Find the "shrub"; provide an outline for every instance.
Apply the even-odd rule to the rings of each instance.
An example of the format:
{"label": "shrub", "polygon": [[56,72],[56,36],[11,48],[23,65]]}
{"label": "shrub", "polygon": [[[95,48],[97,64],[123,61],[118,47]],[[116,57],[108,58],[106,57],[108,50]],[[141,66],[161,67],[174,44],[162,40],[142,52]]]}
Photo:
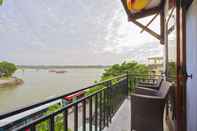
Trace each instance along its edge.
{"label": "shrub", "polygon": [[1,73],[3,73],[5,77],[9,77],[13,75],[12,74],[17,70],[17,68],[15,64],[4,61],[2,62],[0,62],[0,69]]}
{"label": "shrub", "polygon": [[148,66],[144,65],[145,64],[140,64],[134,61],[128,63],[124,62],[121,64],[117,64],[113,65],[110,67],[106,69],[101,78],[101,80],[104,80],[115,77],[116,76],[117,76],[127,73],[125,72],[129,72],[131,74],[148,74],[149,71]]}

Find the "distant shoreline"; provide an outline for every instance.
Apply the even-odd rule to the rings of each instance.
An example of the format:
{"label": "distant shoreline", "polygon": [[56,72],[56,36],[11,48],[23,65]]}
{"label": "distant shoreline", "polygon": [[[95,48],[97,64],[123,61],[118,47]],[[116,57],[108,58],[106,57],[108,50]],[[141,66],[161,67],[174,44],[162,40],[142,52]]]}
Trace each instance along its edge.
{"label": "distant shoreline", "polygon": [[0,77],[0,88],[5,88],[11,86],[15,86],[23,84],[25,82],[23,80],[15,77],[10,77],[12,78],[2,79]]}
{"label": "distant shoreline", "polygon": [[83,69],[92,68],[107,68],[111,66],[107,65],[67,65],[63,66],[55,65],[17,65],[17,68],[21,69],[19,68],[26,69],[64,69],[68,68],[66,69],[72,68],[76,69],[85,68]]}

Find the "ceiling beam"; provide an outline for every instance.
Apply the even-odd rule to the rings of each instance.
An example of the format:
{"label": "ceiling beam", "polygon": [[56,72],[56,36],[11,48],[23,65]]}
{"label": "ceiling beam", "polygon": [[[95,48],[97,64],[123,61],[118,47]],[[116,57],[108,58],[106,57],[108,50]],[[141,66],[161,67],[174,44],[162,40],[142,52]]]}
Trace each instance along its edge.
{"label": "ceiling beam", "polygon": [[168,35],[170,35],[175,29],[175,25],[171,26],[168,30]]}
{"label": "ceiling beam", "polygon": [[167,19],[166,23],[168,24],[170,20],[173,15],[173,13],[175,9],[176,8],[173,8],[170,13],[169,17]]}
{"label": "ceiling beam", "polygon": [[161,10],[160,6],[156,7],[153,7],[155,8],[141,10],[140,12],[135,13],[131,14],[130,12],[129,17],[132,17],[134,19],[145,18],[143,17],[151,16],[151,15],[160,13],[160,8]]}
{"label": "ceiling beam", "polygon": [[160,33],[161,39],[160,43],[163,44],[164,44],[165,30],[165,19],[164,6],[165,1],[164,0],[162,1],[161,2],[160,8],[161,6],[160,15]]}
{"label": "ceiling beam", "polygon": [[125,11],[126,11],[128,17],[129,17],[131,12],[129,10],[127,6],[127,1],[125,0],[121,0],[122,3]]}
{"label": "ceiling beam", "polygon": [[161,40],[161,36],[152,30],[148,28],[144,25],[132,18],[129,18],[129,21],[133,22],[135,24],[150,34],[159,40]]}
{"label": "ceiling beam", "polygon": [[[145,27],[148,28],[149,25],[156,19],[159,14],[156,14],[147,24]],[[143,33],[144,29],[145,28],[143,28],[140,33]]]}

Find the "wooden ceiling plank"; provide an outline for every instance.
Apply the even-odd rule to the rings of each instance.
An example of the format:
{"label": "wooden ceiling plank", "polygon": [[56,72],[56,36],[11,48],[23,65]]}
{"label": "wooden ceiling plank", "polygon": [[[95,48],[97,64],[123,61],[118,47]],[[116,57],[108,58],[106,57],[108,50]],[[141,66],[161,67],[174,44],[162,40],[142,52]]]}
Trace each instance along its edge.
{"label": "wooden ceiling plank", "polygon": [[172,33],[175,29],[175,25],[171,26],[168,30],[168,35]]}
{"label": "wooden ceiling plank", "polygon": [[160,6],[156,7],[150,9],[146,9],[136,13],[132,14],[130,12],[129,17],[132,17],[134,19],[145,18],[143,17],[151,16],[151,15],[160,13],[160,8],[161,10]]}
{"label": "wooden ceiling plank", "polygon": [[127,1],[125,0],[121,0],[122,3],[125,11],[126,11],[128,18],[130,16],[130,12],[128,8],[127,7]]}
{"label": "wooden ceiling plank", "polygon": [[172,16],[175,9],[174,7],[171,11],[166,23],[168,24],[170,20],[170,19]]}

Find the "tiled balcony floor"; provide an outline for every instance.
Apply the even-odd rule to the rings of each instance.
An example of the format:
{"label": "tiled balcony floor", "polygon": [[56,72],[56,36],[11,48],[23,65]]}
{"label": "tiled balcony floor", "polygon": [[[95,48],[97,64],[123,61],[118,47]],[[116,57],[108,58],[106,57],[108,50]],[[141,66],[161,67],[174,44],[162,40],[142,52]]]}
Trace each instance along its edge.
{"label": "tiled balcony floor", "polygon": [[[110,127],[105,128],[104,131],[130,131],[130,98],[127,98],[122,105],[118,111],[115,115],[112,120],[112,123],[108,126]],[[164,121],[164,131],[169,131],[165,123]]]}

